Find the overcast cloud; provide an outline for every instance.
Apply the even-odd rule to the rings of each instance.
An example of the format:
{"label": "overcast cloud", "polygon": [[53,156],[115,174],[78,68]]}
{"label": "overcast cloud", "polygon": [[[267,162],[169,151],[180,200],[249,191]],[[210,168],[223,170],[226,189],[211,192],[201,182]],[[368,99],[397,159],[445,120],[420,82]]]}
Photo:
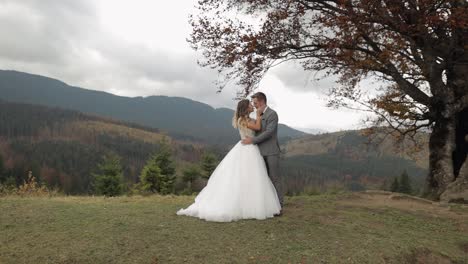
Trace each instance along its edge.
{"label": "overcast cloud", "polygon": [[[0,44],[0,69],[10,69],[48,76],[59,79],[71,85],[127,96],[165,95],[186,97],[218,107],[235,108],[236,87],[230,87],[218,94],[213,83],[218,78],[215,71],[199,67],[196,62],[198,54],[190,49],[186,39],[190,31],[187,19],[197,1],[105,0],[0,0],[0,33],[2,37]],[[297,65],[290,63],[275,67],[261,83],[260,90],[266,93],[271,100],[269,104],[278,111],[282,123],[301,128],[319,128],[331,131],[335,130],[357,128],[361,114],[343,110],[339,111],[329,109],[325,107],[327,89],[334,84],[332,78],[316,81],[315,73],[305,72]]]}

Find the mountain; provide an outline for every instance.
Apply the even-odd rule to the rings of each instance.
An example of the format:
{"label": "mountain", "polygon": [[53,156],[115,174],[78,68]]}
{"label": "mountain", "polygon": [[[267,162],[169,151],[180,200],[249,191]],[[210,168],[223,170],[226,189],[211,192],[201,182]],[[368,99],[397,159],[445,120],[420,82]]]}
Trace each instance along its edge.
{"label": "mountain", "polygon": [[323,129],[315,128],[306,128],[294,127],[294,129],[304,132],[308,134],[313,134],[311,135],[320,134],[327,133],[329,132]]}
{"label": "mountain", "polygon": [[[158,96],[130,98],[69,86],[62,82],[44,77],[12,71],[0,71],[0,99],[22,103],[0,102],[0,152],[6,159],[5,164],[11,169],[16,168],[17,181],[21,182],[26,167],[40,167],[51,181],[59,180],[67,192],[82,193],[88,190],[90,173],[103,153],[113,151],[122,156],[128,182],[136,182],[140,170],[150,153],[158,150],[161,138],[166,137],[174,146],[179,170],[189,163],[198,163],[202,152],[208,147],[221,159],[229,149],[225,146],[238,141],[238,134],[230,125],[233,111],[225,108],[215,109],[207,105],[184,98]],[[415,157],[393,149],[395,142],[387,140],[380,144],[367,144],[367,138],[359,131],[347,131],[309,135],[281,125],[280,129],[283,153],[281,172],[289,194],[340,189],[358,190],[384,187],[406,169],[415,188],[419,189],[427,172],[427,149],[420,152]],[[427,142],[427,137],[422,136],[421,142]],[[55,170],[55,174],[48,170]]]}
{"label": "mountain", "polygon": [[416,190],[420,190],[428,171],[428,135],[423,133],[417,136],[417,140],[423,147],[417,151],[416,147],[408,140],[399,144],[391,137],[384,137],[383,131],[375,135],[373,141],[364,135],[364,131],[345,131],[315,135],[310,135],[300,138],[291,140],[281,145],[284,155],[283,166],[283,173],[288,175],[288,185],[290,190],[298,189],[302,186],[316,186],[315,188],[326,188],[332,185],[339,186],[354,190],[359,190],[371,188],[388,188],[394,177],[399,177],[403,171],[407,171]]}
{"label": "mountain", "polygon": [[142,168],[150,156],[160,150],[162,143],[171,147],[176,167],[176,171],[180,172],[187,164],[198,163],[204,151],[216,152],[203,146],[173,139],[158,129],[145,127],[139,125],[85,114],[75,111],[42,106],[0,101],[0,185],[8,180],[21,185],[28,175],[27,171],[32,171],[33,175],[49,186],[56,186],[66,193],[77,194],[89,193],[91,189],[92,173],[96,171],[97,164],[106,153],[115,153],[121,157],[125,181],[129,185],[137,182]]}
{"label": "mountain", "polygon": [[429,155],[428,144],[428,133],[421,133],[415,138],[422,149],[417,150],[412,141],[406,140],[398,144],[395,139],[390,136],[384,136],[384,131],[382,128],[378,133],[371,138],[365,135],[365,130],[352,130],[329,133],[325,133],[318,135],[310,135],[288,141],[288,142],[282,145],[287,157],[306,155],[317,155],[334,152],[347,152],[346,156],[362,157],[363,155],[386,156],[393,156],[404,159],[410,160],[415,163],[415,166],[426,169],[429,167],[428,160]]}
{"label": "mountain", "polygon": [[[239,137],[237,132],[231,125],[231,121],[234,111],[226,108],[215,109],[209,105],[180,97],[154,96],[133,98],[114,95],[104,92],[91,90],[70,86],[63,82],[46,77],[21,72],[0,70],[0,99],[17,102],[64,108],[135,123],[150,127],[155,127],[169,132],[171,136],[181,139],[189,139],[211,144],[230,145],[238,141]],[[283,143],[287,139],[296,138],[307,134],[281,124],[279,128],[279,136]]]}

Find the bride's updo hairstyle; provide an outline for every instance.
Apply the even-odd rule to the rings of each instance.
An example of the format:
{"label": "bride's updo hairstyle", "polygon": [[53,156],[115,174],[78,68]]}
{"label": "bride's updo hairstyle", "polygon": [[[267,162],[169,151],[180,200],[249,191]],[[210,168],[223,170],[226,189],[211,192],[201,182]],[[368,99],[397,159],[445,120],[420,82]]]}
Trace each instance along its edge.
{"label": "bride's updo hairstyle", "polygon": [[234,128],[238,128],[238,126],[247,126],[249,115],[249,108],[250,102],[248,99],[244,99],[240,101],[239,100],[236,111],[233,118],[232,124]]}

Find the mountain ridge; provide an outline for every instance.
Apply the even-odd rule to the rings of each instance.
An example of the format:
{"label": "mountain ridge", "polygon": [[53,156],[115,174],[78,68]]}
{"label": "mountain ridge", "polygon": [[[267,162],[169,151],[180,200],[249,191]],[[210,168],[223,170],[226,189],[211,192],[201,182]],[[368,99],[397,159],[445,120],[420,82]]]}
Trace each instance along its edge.
{"label": "mountain ridge", "polygon": [[[129,121],[164,130],[182,137],[197,139],[209,144],[229,145],[234,144],[239,138],[237,131],[230,125],[234,110],[225,107],[215,108],[207,104],[183,97],[175,97],[162,95],[142,97],[128,97],[116,95],[106,92],[92,90],[75,86],[71,86],[62,81],[45,76],[9,70],[0,70],[0,98],[8,101],[59,107],[112,118],[124,121]],[[279,130],[279,137],[285,139],[295,138],[308,134],[280,123]],[[166,114],[170,112],[170,117]]]}

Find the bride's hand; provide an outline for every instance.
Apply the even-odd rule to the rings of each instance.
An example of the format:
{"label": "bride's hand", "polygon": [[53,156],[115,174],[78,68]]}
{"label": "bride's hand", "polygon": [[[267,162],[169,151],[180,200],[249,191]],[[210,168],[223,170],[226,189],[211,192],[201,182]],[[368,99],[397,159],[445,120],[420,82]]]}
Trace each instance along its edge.
{"label": "bride's hand", "polygon": [[252,144],[252,138],[248,137],[244,138],[246,139],[242,139],[242,143],[243,145],[247,145]]}
{"label": "bride's hand", "polygon": [[257,109],[256,113],[257,117],[261,116],[263,112],[263,108],[259,108],[261,109]]}

